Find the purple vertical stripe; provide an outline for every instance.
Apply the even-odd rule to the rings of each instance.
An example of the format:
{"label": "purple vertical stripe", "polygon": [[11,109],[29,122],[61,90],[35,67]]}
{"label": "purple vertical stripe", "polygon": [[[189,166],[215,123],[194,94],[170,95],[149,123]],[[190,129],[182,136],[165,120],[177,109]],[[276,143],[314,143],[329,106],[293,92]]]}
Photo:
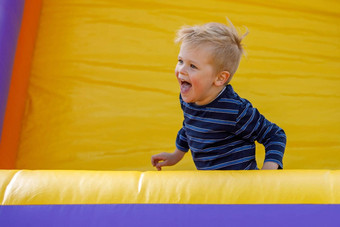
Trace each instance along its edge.
{"label": "purple vertical stripe", "polygon": [[17,43],[18,38],[20,29],[24,6],[25,0],[1,0],[0,3],[0,141],[1,137],[4,117],[6,108],[9,89],[11,79],[12,71]]}
{"label": "purple vertical stripe", "polygon": [[273,226],[277,227],[284,226],[325,226],[330,227],[335,226],[339,226],[340,220],[340,205],[301,205],[297,204],[291,205],[201,205],[162,204],[108,204],[104,205],[28,205],[0,206],[0,225],[9,227],[14,226],[71,226],[75,227],[79,226],[122,226],[126,227],[131,226],[145,226],[149,227],[154,226],[168,227],[179,226],[212,226],[216,227],[221,226]]}

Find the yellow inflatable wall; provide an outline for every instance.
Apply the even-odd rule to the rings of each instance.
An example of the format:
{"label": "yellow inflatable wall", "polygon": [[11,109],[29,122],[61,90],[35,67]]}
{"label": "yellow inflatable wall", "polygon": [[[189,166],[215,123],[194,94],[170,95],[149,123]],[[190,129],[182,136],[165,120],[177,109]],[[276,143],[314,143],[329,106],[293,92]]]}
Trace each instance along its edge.
{"label": "yellow inflatable wall", "polygon": [[320,170],[248,171],[174,171],[158,172],[116,171],[42,170],[31,171],[27,170],[0,170],[0,223],[6,226],[142,226],[162,225],[166,227],[179,226],[223,226],[227,225],[234,226],[306,226],[338,226],[340,219],[339,215],[340,207],[340,171]]}
{"label": "yellow inflatable wall", "polygon": [[340,171],[318,170],[310,170],[264,171],[260,173],[256,171],[176,171],[159,172],[153,171],[147,172],[125,171],[69,171],[63,170],[55,171],[1,170],[0,175],[0,201],[2,205],[84,204],[340,204]]}
{"label": "yellow inflatable wall", "polygon": [[[150,156],[161,151],[173,152],[176,134],[181,124],[182,116],[178,100],[179,90],[174,74],[178,48],[173,42],[175,31],[182,25],[200,24],[212,21],[225,23],[227,17],[244,33],[246,25],[250,32],[245,41],[247,56],[242,59],[239,69],[232,82],[235,89],[243,97],[248,99],[270,120],[281,126],[287,132],[288,142],[283,166],[288,169],[340,169],[340,87],[339,64],[340,30],[339,1],[216,1],[166,1],[56,0],[44,0],[41,15],[34,55],[16,165],[17,169],[82,169],[105,170],[152,170]],[[178,165],[169,169],[195,170],[190,154]],[[262,147],[258,145],[258,157],[260,166],[265,152]]]}

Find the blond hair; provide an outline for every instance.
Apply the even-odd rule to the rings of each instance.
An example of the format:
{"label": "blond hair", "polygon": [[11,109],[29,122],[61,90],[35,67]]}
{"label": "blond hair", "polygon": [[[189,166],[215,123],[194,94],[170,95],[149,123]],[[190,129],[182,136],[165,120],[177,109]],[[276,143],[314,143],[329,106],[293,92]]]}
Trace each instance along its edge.
{"label": "blond hair", "polygon": [[248,34],[248,30],[244,35],[240,36],[231,22],[228,18],[229,26],[219,23],[209,23],[202,25],[189,26],[185,26],[178,30],[176,39],[175,40],[176,43],[183,43],[191,45],[194,47],[197,47],[202,44],[208,44],[212,49],[212,55],[214,63],[218,72],[224,71],[228,71],[231,75],[228,81],[228,83],[236,71],[239,65],[241,57],[244,52],[243,47],[241,43],[242,39]]}

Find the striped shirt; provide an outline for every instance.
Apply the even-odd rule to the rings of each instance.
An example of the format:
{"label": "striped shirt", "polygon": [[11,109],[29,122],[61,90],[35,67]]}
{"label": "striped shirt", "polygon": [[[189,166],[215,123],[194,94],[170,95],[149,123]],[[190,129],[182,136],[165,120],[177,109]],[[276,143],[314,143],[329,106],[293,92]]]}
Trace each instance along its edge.
{"label": "striped shirt", "polygon": [[234,91],[231,85],[227,85],[215,100],[206,105],[200,106],[193,103],[185,103],[180,96],[180,101],[184,116],[183,127],[179,130],[176,140],[176,145],[177,149],[186,152],[190,149],[197,169],[202,170],[239,170],[258,169],[255,157],[255,141],[257,141],[266,147],[265,161],[271,161],[277,163],[282,170],[283,166],[282,161],[286,143],[286,136],[284,131],[275,124],[269,121],[255,109],[249,101],[238,96]]}

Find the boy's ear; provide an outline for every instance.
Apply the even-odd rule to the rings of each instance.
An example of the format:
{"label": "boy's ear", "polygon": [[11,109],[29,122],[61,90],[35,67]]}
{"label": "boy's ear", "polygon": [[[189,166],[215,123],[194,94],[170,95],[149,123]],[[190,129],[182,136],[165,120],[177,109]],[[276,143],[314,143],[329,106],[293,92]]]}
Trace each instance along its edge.
{"label": "boy's ear", "polygon": [[223,71],[221,72],[220,72],[216,78],[215,83],[216,86],[221,86],[225,85],[228,80],[230,76],[230,73],[227,71]]}

